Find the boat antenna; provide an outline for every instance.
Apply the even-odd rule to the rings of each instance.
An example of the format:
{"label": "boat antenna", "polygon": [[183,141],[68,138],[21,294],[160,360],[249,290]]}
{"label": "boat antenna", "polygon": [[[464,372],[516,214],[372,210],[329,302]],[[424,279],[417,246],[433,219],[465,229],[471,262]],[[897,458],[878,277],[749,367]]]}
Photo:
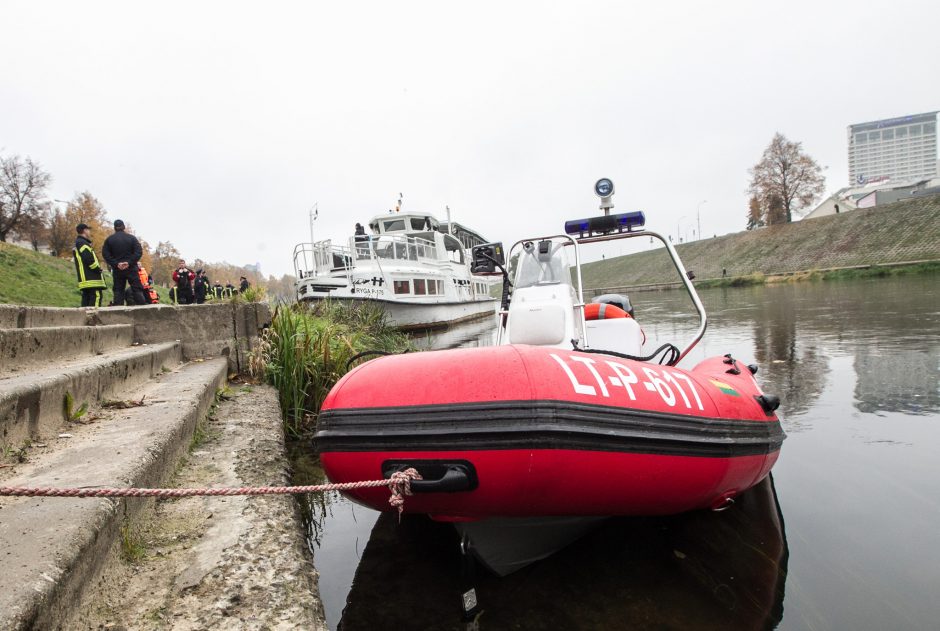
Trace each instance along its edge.
{"label": "boat antenna", "polygon": [[403,200],[403,194],[399,192],[399,197],[395,208],[395,212],[400,212],[402,206]]}
{"label": "boat antenna", "polygon": [[453,235],[453,227],[451,219],[451,213],[449,205],[445,205],[447,219],[448,225],[448,234]]}
{"label": "boat antenna", "polygon": [[310,232],[311,240],[311,244],[315,243],[314,242],[314,223],[318,217],[318,202],[316,202],[313,208],[309,212]]}

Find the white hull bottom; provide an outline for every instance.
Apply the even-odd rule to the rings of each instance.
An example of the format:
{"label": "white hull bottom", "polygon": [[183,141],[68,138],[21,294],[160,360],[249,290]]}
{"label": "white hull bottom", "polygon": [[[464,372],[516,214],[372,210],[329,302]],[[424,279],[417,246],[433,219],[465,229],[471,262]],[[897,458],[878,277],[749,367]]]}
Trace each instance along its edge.
{"label": "white hull bottom", "polygon": [[547,557],[570,544],[603,522],[607,517],[560,516],[556,517],[495,518],[478,521],[454,523],[458,532],[469,540],[470,550],[485,566],[499,576],[505,576]]}
{"label": "white hull bottom", "polygon": [[[420,303],[365,299],[348,297],[332,296],[329,300],[340,301],[373,302],[385,307],[389,324],[399,329],[408,330],[441,327],[459,322],[495,316],[499,301],[495,299],[445,303]],[[322,299],[317,297],[311,300]]]}

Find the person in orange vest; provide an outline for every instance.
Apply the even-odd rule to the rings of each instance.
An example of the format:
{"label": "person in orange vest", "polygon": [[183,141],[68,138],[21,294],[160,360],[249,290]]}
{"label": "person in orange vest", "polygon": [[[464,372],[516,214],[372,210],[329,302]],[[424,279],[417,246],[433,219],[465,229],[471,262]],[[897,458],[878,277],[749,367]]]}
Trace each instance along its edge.
{"label": "person in orange vest", "polygon": [[144,292],[144,296],[150,304],[155,304],[159,303],[159,297],[154,289],[149,275],[143,266],[138,262],[137,266],[138,268],[138,273]]}

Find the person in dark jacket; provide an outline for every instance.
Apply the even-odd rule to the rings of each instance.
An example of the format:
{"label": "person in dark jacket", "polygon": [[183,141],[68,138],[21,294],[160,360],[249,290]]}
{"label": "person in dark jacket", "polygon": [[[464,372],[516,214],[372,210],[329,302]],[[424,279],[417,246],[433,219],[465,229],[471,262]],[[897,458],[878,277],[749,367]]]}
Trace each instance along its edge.
{"label": "person in dark jacket", "polygon": [[[103,256],[113,272],[114,284],[114,305],[120,306],[125,304],[125,300],[130,304],[142,305],[147,303],[138,274],[137,264],[142,255],[142,246],[136,237],[125,232],[125,223],[118,218],[114,223],[115,232],[106,239],[103,246]],[[129,295],[125,296],[125,288],[130,285]]]}
{"label": "person in dark jacket", "polygon": [[188,269],[185,260],[181,259],[179,262],[179,267],[173,272],[172,277],[177,286],[177,295],[179,304],[194,304],[195,298],[193,287],[193,283],[195,279],[195,273]]}
{"label": "person in dark jacket", "polygon": [[242,276],[240,279],[239,293],[243,293],[250,288],[250,284],[246,277]]}
{"label": "person in dark jacket", "polygon": [[202,269],[196,271],[194,283],[195,302],[198,304],[203,304],[206,300],[209,287],[209,282],[207,277]]}
{"label": "person in dark jacket", "polygon": [[78,235],[76,239],[73,254],[79,288],[81,292],[81,307],[97,307],[101,306],[103,291],[106,286],[102,276],[102,270],[92,245],[90,227],[84,223],[79,223],[76,228]]}
{"label": "person in dark jacket", "polygon": [[225,284],[223,295],[226,298],[230,298],[234,297],[237,292],[235,287],[230,282]]}
{"label": "person in dark jacket", "polygon": [[213,297],[219,300],[223,299],[224,295],[224,288],[220,281],[216,281],[212,288]]}

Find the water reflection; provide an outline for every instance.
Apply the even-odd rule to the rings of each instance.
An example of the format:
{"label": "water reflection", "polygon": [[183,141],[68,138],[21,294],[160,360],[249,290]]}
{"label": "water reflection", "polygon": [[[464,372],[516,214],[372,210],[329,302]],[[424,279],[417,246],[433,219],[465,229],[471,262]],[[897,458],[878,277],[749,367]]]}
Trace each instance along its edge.
{"label": "water reflection", "polygon": [[[557,555],[502,580],[484,576],[478,586],[485,611],[479,622],[485,628],[784,628],[830,630],[849,628],[932,628],[940,617],[936,588],[940,581],[940,422],[940,282],[928,277],[844,283],[808,283],[701,292],[710,320],[709,332],[683,365],[691,366],[704,357],[731,352],[744,363],[757,362],[762,388],[782,398],[780,413],[789,436],[774,472],[787,531],[769,486],[745,495],[733,509],[719,514],[691,514],[668,519],[614,520]],[[399,527],[394,516],[382,516],[335,497],[309,507],[319,522],[309,531],[329,625],[343,628],[460,629],[457,596],[461,587],[454,529],[419,517],[406,518]],[[675,291],[631,295],[639,320],[652,340],[683,341],[695,331],[695,319],[669,315],[688,306],[688,298]],[[485,326],[483,332],[469,344],[487,344]]]}
{"label": "water reflection", "polygon": [[486,317],[468,322],[443,328],[412,332],[408,334],[416,346],[421,350],[466,347],[492,346],[495,340],[494,317]]}
{"label": "water reflection", "polygon": [[940,347],[927,348],[899,353],[896,349],[886,350],[868,347],[859,349],[855,355],[854,366],[857,378],[854,394],[858,411],[865,413],[896,412],[919,415],[937,412],[940,407]]}
{"label": "water reflection", "polygon": [[[479,629],[614,629],[618,628],[753,629],[775,628],[782,616],[788,553],[784,524],[771,478],[741,496],[735,510],[723,513],[697,512],[670,518],[621,518],[608,520],[601,528],[548,559],[502,579],[488,574],[478,574],[475,583],[484,613],[478,618]],[[398,523],[397,516],[386,513],[379,518],[360,561],[339,629],[350,630],[384,628],[417,629],[462,629],[458,615],[462,582],[456,532],[451,526],[413,515]]]}

